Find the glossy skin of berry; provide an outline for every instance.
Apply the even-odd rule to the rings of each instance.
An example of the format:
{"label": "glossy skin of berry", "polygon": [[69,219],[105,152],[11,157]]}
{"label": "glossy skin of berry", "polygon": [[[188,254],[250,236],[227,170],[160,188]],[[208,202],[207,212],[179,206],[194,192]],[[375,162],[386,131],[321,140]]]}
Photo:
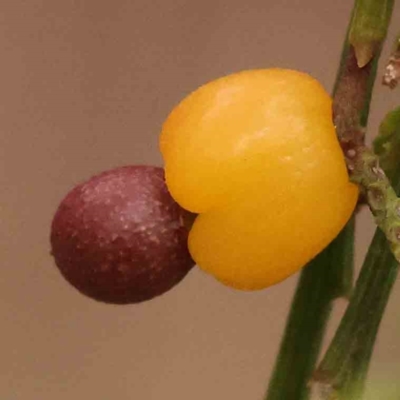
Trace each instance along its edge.
{"label": "glossy skin of berry", "polygon": [[51,241],[52,251],[56,264],[63,275],[72,285],[85,295],[102,302],[120,304],[135,303],[148,300],[169,290],[183,278],[194,265],[187,248],[188,229],[186,223],[191,217],[190,213],[182,209],[171,197],[165,185],[163,168],[140,166],[127,166],[104,172],[75,187],[61,202],[52,222]]}
{"label": "glossy skin of berry", "polygon": [[359,190],[349,180],[342,152],[336,137],[332,119],[331,98],[317,81],[308,75],[297,71],[280,69],[246,71],[220,78],[201,87],[184,99],[171,113],[164,124],[160,138],[160,147],[165,163],[167,185],[173,197],[183,207],[198,214],[189,236],[189,249],[197,265],[221,281],[236,288],[247,290],[262,289],[283,280],[300,269],[334,239],[348,220],[356,205]]}

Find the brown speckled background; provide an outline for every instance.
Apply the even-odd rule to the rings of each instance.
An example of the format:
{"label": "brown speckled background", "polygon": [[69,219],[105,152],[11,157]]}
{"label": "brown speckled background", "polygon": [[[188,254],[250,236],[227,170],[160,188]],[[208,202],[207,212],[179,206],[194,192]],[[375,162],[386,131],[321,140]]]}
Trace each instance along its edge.
{"label": "brown speckled background", "polygon": [[[244,293],[227,289],[195,269],[179,287],[159,299],[137,306],[108,306],[86,299],[64,282],[49,256],[49,224],[59,201],[73,185],[100,171],[121,165],[138,163],[161,164],[156,141],[162,122],[175,103],[199,85],[218,76],[242,69],[273,66],[296,68],[311,73],[331,90],[351,7],[351,1],[283,0],[279,1],[163,0],[2,0],[0,4],[0,252],[0,400],[110,400],[202,399],[261,400],[272,368],[297,276],[264,292]],[[400,397],[400,324],[399,319],[400,287],[396,287],[384,319],[371,370],[371,386],[384,384],[395,400]],[[375,131],[384,112],[398,104],[399,90],[392,93],[378,85],[371,115],[371,132]],[[358,233],[358,264],[374,230],[365,211]],[[394,38],[400,15],[400,9],[397,5],[389,38]],[[346,303],[338,301],[335,317],[336,322]]]}

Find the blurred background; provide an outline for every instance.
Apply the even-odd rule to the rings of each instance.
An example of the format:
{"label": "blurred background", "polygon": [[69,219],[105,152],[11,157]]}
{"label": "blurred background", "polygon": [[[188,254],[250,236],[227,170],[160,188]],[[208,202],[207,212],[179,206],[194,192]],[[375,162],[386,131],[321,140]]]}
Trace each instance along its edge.
{"label": "blurred background", "polygon": [[[55,267],[49,252],[49,225],[58,204],[72,186],[103,170],[126,164],[162,164],[157,142],[162,122],[180,99],[201,84],[225,74],[244,69],[279,66],[304,70],[320,80],[328,91],[332,89],[342,45],[352,6],[352,1],[282,0],[278,1],[164,0],[2,0],[0,4],[0,183],[1,187],[0,208],[0,398],[5,400],[136,399],[207,399],[254,400],[262,398],[274,363],[297,276],[263,292],[245,293],[228,289],[196,269],[172,291],[150,302],[132,306],[113,306],[97,303],[82,296],[65,282]],[[395,399],[400,399],[400,324],[399,320],[400,290],[399,286],[392,297],[383,321],[370,374],[371,386],[382,384]],[[399,91],[391,92],[377,83],[372,108],[370,134],[375,132],[384,113],[398,104]],[[363,211],[358,227],[357,262],[358,267],[373,232],[373,225],[367,212]],[[346,305],[344,300],[336,303],[330,336]],[[392,29],[382,58],[387,56],[396,32]],[[398,4],[393,17],[393,28],[398,28],[400,9]]]}

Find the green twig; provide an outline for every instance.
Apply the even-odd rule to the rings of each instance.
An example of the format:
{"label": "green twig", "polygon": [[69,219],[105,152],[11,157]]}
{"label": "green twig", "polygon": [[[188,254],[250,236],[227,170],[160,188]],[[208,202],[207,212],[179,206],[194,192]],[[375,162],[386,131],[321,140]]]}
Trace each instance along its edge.
{"label": "green twig", "polygon": [[[379,164],[379,158],[369,149],[364,144],[364,128],[369,109],[369,105],[373,83],[376,75],[376,66],[386,31],[378,22],[384,21],[388,24],[393,7],[393,1],[371,0],[360,0],[357,4],[349,37],[355,36],[359,39],[355,42],[363,48],[370,43],[370,47],[375,49],[375,54],[370,62],[362,68],[359,68],[357,57],[357,50],[350,46],[347,51],[340,73],[333,106],[334,114],[334,121],[338,137],[341,143],[352,181],[359,184],[366,197],[367,202],[378,226],[382,229],[390,243],[396,258],[400,261],[400,202],[387,177]],[[365,25],[365,21],[378,21],[372,29]],[[379,10],[385,15],[380,17],[376,15]],[[367,13],[374,14],[369,18]],[[360,38],[365,38],[362,42]]]}
{"label": "green twig", "polygon": [[271,379],[266,400],[306,400],[309,395],[309,389],[308,382],[314,370],[327,322],[331,312],[333,299],[340,297],[349,297],[352,281],[351,277],[353,258],[354,217],[332,244],[316,257],[304,270],[301,275],[291,309],[274,372]]}
{"label": "green twig", "polygon": [[[400,203],[389,179],[380,165],[378,156],[363,144],[363,120],[348,118],[338,123],[338,136],[341,142],[352,180],[360,185],[362,191],[380,229],[376,234],[364,264],[349,306],[330,346],[314,376],[314,381],[322,383],[326,391],[323,399],[360,400],[362,395],[371,355],[380,321],[397,273],[397,263],[393,255],[400,261]],[[356,108],[360,97],[365,97],[366,77],[363,72],[367,70],[373,71],[372,62],[367,63],[364,68],[360,68],[356,48],[352,56],[351,47],[345,66],[342,70],[343,82],[342,98],[338,99],[340,104],[350,104]],[[381,5],[385,15],[384,19],[388,25],[394,1],[384,3],[374,0],[377,6]],[[380,30],[381,34],[380,42],[371,39],[371,45],[375,50],[375,64],[387,30]],[[400,173],[394,177],[394,182],[400,186]],[[365,9],[367,13],[373,11],[373,6]],[[400,165],[395,165],[398,170]],[[376,75],[370,72],[370,76]]]}
{"label": "green twig", "polygon": [[[353,265],[352,253],[354,237],[354,221],[353,218],[338,238],[303,270],[296,291],[275,367],[265,400],[307,400],[310,394],[308,384],[319,352],[327,321],[331,312],[332,302],[337,296],[348,294],[351,280]],[[337,133],[345,154],[347,163],[351,166],[354,161],[355,150],[363,146],[364,138],[363,128],[367,122],[372,89],[375,78],[377,61],[390,17],[393,1],[373,0],[357,0],[355,5],[353,16],[345,43],[338,75],[335,86],[333,109]],[[378,18],[371,29],[371,18],[365,18],[366,13],[371,15],[371,9]],[[362,69],[357,63],[361,65],[366,64]]]}
{"label": "green twig", "polygon": [[365,194],[370,209],[374,216],[375,222],[383,232],[389,242],[390,247],[397,261],[400,262],[400,200],[397,195],[384,171],[380,166],[379,159],[370,149],[363,147],[359,151],[354,163],[355,168],[352,176],[352,180],[360,184]]}
{"label": "green twig", "polygon": [[[398,273],[399,264],[394,257],[389,244],[382,230],[377,229],[365,260],[350,303],[332,342],[319,367],[315,374],[315,381],[322,383],[326,391],[324,399],[360,400],[363,394],[367,372],[379,326],[387,303]],[[400,108],[388,115],[381,126],[380,134],[375,141],[375,148],[381,156],[382,164],[396,189],[396,193],[400,193],[400,164],[398,156],[400,155]]]}
{"label": "green twig", "polygon": [[347,400],[361,400],[364,391],[365,381],[372,352],[380,322],[392,288],[396,280],[399,266],[387,245],[386,239],[381,230],[377,230],[370,248],[355,290],[354,295],[333,341],[323,361],[315,374],[314,380],[324,384],[325,394],[324,399]]}
{"label": "green twig", "polygon": [[334,120],[338,136],[342,146],[352,181],[359,184],[377,224],[382,230],[389,241],[395,257],[400,261],[400,200],[393,189],[389,180],[381,166],[378,156],[371,150],[364,145],[364,126],[369,107],[369,100],[371,96],[371,87],[376,74],[376,67],[377,57],[362,69],[358,67],[354,50],[349,48],[344,65],[341,70],[339,82],[334,100]]}

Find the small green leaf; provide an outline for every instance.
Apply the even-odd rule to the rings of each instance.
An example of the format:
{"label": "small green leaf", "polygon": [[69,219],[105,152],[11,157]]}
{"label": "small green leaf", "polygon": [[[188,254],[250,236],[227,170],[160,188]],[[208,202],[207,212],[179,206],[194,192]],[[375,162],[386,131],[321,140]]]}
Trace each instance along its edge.
{"label": "small green leaf", "polygon": [[379,156],[381,166],[389,177],[391,177],[398,166],[400,157],[400,106],[387,114],[380,126],[378,134],[373,143],[374,152]]}

